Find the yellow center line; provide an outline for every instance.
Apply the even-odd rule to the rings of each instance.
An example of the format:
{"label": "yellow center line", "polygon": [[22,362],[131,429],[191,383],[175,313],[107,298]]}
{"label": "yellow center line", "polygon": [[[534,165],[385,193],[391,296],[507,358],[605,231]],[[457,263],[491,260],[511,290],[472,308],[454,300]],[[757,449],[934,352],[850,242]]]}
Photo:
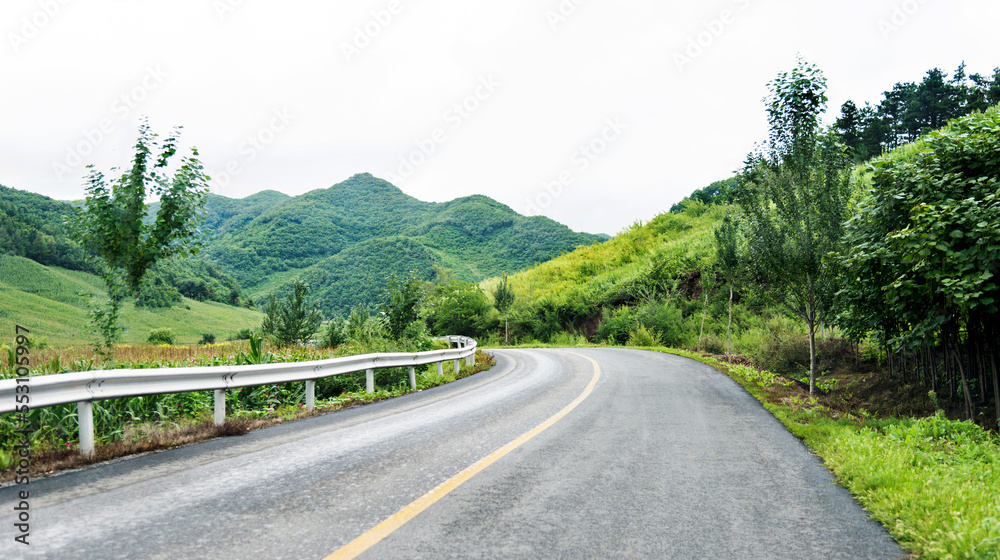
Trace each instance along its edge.
{"label": "yellow center line", "polygon": [[563,418],[590,395],[600,377],[600,368],[596,361],[580,354],[567,352],[588,360],[593,364],[594,374],[584,391],[573,401],[560,411],[539,425],[480,460],[403,508],[368,531],[324,559],[325,560],[344,560],[353,559],[388,536],[455,489],[504,456],[536,436]]}

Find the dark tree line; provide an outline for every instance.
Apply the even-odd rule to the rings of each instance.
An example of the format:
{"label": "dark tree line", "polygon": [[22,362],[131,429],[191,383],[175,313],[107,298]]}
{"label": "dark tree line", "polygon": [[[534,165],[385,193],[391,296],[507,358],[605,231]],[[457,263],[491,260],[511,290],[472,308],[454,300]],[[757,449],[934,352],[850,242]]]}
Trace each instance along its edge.
{"label": "dark tree line", "polygon": [[842,142],[850,149],[855,161],[859,163],[915,140],[922,135],[942,127],[950,120],[978,111],[983,111],[1000,102],[1000,68],[994,69],[992,75],[968,74],[963,62],[951,76],[937,68],[929,70],[921,82],[902,82],[895,84],[891,90],[884,92],[882,100],[874,106],[866,102],[862,107],[850,100],[844,103],[835,125]]}

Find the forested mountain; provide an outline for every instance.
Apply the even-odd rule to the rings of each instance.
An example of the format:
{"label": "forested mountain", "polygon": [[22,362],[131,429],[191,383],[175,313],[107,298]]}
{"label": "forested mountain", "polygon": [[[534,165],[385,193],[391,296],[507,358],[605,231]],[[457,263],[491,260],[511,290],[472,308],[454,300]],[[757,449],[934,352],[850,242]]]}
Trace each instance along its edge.
{"label": "forested mountain", "polygon": [[57,201],[41,195],[0,186],[0,255],[9,255],[25,257],[45,265],[53,265],[74,270],[95,271],[93,265],[89,263],[83,250],[69,238],[66,229],[65,218],[73,212],[72,206],[64,202]]}
{"label": "forested mountain", "polygon": [[441,203],[423,202],[407,195],[392,184],[362,173],[334,186],[290,198],[266,191],[240,201],[212,195],[206,205],[207,225],[216,231],[208,234],[205,255],[237,280],[256,297],[263,296],[278,288],[279,292],[295,276],[300,276],[311,285],[325,314],[347,314],[354,305],[374,303],[391,273],[404,274],[414,269],[426,278],[432,277],[434,265],[452,269],[461,280],[478,281],[506,270],[515,271],[584,245],[600,241],[608,237],[572,232],[569,228],[545,217],[526,217],[485,196],[472,196]]}

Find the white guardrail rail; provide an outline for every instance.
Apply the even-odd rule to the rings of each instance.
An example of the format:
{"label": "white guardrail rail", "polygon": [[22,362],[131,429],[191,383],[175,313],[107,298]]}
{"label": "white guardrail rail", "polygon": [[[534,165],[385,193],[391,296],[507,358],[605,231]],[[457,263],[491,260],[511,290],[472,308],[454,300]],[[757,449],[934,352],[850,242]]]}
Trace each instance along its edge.
{"label": "white guardrail rail", "polygon": [[81,454],[92,457],[94,450],[93,402],[102,400],[199,391],[214,390],[214,423],[221,426],[225,420],[225,392],[229,389],[302,381],[306,382],[305,403],[308,410],[315,409],[315,381],[337,375],[366,371],[366,391],[374,393],[374,370],[383,368],[408,367],[410,387],[416,389],[415,366],[437,363],[438,375],[443,374],[443,363],[454,360],[454,371],[458,372],[461,358],[469,365],[473,365],[477,343],[474,339],[460,336],[438,338],[449,343],[449,349],[412,353],[390,353],[358,355],[317,361],[247,365],[179,368],[99,370],[37,376],[25,378],[0,380],[0,414],[21,411],[18,398],[27,395],[30,410],[63,404],[77,403]]}

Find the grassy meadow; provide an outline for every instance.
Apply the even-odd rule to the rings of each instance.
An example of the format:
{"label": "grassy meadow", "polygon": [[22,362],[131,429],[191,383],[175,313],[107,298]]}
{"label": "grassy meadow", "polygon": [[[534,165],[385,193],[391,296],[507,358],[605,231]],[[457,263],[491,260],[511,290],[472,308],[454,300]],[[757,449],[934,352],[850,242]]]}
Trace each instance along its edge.
{"label": "grassy meadow", "polygon": [[[95,275],[53,267],[44,266],[24,257],[0,256],[0,342],[13,341],[15,324],[19,324],[31,330],[33,343],[55,346],[79,346],[89,344],[92,338],[87,329],[89,302],[81,293],[103,298],[105,293],[102,281]],[[121,343],[126,344],[144,344],[151,330],[169,327],[175,333],[177,344],[197,344],[204,333],[212,333],[222,341],[241,329],[258,327],[264,315],[257,311],[211,302],[199,302],[185,297],[180,305],[169,308],[137,308],[131,302],[124,305],[123,323],[126,328]]]}

